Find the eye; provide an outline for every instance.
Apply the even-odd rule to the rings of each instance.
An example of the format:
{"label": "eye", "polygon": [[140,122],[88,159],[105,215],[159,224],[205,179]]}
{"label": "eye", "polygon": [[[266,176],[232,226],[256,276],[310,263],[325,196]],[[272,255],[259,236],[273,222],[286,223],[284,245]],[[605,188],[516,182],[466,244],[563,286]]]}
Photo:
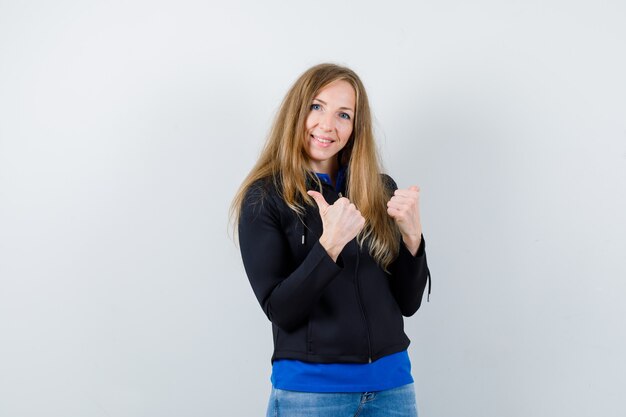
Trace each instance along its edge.
{"label": "eye", "polygon": [[312,104],[310,107],[311,110],[321,110],[321,105],[319,104]]}
{"label": "eye", "polygon": [[350,120],[351,119],[350,115],[344,112],[343,112],[339,114],[340,117],[346,120]]}

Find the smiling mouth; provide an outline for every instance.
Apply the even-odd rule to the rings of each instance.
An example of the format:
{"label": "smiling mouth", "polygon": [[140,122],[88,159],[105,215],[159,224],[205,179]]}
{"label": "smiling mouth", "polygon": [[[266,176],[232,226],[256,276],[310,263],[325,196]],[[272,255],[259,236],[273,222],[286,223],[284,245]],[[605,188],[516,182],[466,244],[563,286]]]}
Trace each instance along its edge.
{"label": "smiling mouth", "polygon": [[313,135],[311,135],[314,139],[323,144],[329,144],[334,142],[334,140],[327,139],[321,138],[317,136]]}

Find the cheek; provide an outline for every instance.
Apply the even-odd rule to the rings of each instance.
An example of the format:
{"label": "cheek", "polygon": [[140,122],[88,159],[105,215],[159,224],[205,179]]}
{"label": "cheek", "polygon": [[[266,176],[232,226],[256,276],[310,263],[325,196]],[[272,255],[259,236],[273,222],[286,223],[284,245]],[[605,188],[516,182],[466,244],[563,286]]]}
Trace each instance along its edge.
{"label": "cheek", "polygon": [[310,113],[307,117],[305,124],[306,131],[312,128],[316,125],[316,121],[314,116],[313,113]]}
{"label": "cheek", "polygon": [[342,139],[345,141],[347,141],[352,133],[353,129],[353,127],[352,125],[348,125],[344,127],[342,131]]}

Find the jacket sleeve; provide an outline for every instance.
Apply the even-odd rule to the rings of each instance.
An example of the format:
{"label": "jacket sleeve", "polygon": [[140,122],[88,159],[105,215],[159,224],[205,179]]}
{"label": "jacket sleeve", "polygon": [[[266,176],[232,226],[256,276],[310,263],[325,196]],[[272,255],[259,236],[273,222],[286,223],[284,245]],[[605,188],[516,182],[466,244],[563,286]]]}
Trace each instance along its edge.
{"label": "jacket sleeve", "polygon": [[[430,294],[430,272],[428,268],[425,250],[425,241],[422,234],[420,245],[415,256],[410,253],[402,240],[400,243],[400,248],[398,256],[390,266],[391,277],[390,278],[390,284],[392,292],[400,308],[402,314],[407,317],[412,315],[419,309],[425,288],[428,281],[428,294]],[[384,183],[393,192],[398,188],[395,182],[391,177],[384,175]]]}
{"label": "jacket sleeve", "polygon": [[253,290],[262,308],[269,320],[283,330],[290,331],[295,329],[306,321],[313,307],[328,284],[341,272],[341,268],[330,258],[318,240],[300,265],[295,265],[285,234],[282,230],[279,211],[273,198],[260,188],[252,186],[244,201],[238,226],[239,240],[244,267]]}
{"label": "jacket sleeve", "polygon": [[425,251],[425,242],[422,235],[420,246],[415,256],[410,253],[403,242],[400,243],[400,250],[397,258],[392,264],[390,269],[391,273],[390,282],[391,289],[403,315],[408,317],[412,315],[419,309],[427,281],[429,285],[428,294],[430,294],[430,273],[427,265],[427,261]]}

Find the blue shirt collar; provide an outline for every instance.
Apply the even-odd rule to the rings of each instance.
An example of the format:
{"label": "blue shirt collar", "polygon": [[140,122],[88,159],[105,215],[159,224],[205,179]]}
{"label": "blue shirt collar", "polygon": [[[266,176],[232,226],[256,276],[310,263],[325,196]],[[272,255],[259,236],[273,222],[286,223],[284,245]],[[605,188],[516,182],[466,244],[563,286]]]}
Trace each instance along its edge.
{"label": "blue shirt collar", "polygon": [[[337,175],[335,187],[335,191],[340,192],[344,191],[344,189],[347,167],[345,166],[340,166]],[[321,181],[332,186],[330,175],[323,173],[315,173]]]}

